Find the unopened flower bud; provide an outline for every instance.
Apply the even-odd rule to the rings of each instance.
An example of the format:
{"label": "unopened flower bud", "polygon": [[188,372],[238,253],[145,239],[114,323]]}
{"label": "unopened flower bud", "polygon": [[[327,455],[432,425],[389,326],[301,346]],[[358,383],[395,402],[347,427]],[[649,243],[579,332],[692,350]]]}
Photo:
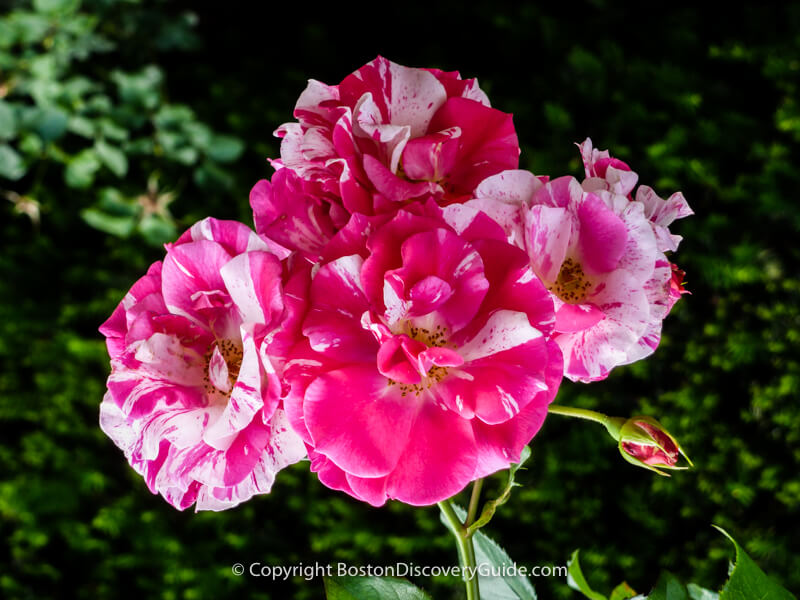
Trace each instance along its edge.
{"label": "unopened flower bud", "polygon": [[617,419],[610,419],[606,426],[610,433],[618,442],[619,449],[624,459],[632,464],[649,469],[663,476],[670,476],[660,469],[687,469],[687,466],[677,466],[680,454],[684,457],[690,466],[693,466],[690,460],[673,436],[655,419],[645,416],[636,416],[627,420]]}

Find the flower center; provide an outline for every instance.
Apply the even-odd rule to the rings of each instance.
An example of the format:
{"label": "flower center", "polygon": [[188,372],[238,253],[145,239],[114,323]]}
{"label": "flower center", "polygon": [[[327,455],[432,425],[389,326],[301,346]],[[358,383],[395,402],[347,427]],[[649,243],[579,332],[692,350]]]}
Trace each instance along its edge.
{"label": "flower center", "polygon": [[442,347],[446,345],[445,335],[448,328],[437,325],[434,329],[430,330],[426,328],[418,327],[408,324],[407,329],[409,337],[425,344],[430,347]]}
{"label": "flower center", "polygon": [[231,340],[223,339],[218,341],[209,348],[204,357],[205,362],[204,389],[209,399],[229,399],[233,388],[238,378],[243,358],[243,351],[240,345]]}
{"label": "flower center", "polygon": [[387,386],[399,385],[402,398],[409,395],[419,396],[424,391],[431,388],[434,384],[440,382],[448,373],[448,367],[443,367],[435,365],[429,368],[425,377],[418,384],[409,384],[399,383],[391,379],[387,379]]}
{"label": "flower center", "polygon": [[[421,370],[428,366],[427,370],[418,383],[402,383],[387,377],[387,386],[398,385],[402,396],[413,395],[418,396],[424,391],[431,388],[434,384],[439,382],[447,376],[449,367],[436,364],[429,359],[425,362],[421,361],[419,355],[424,353],[424,350],[416,355],[416,359],[419,363]],[[429,329],[406,322],[404,332],[412,339],[423,344],[428,348],[443,348],[448,346],[446,339],[447,328],[439,325]]]}
{"label": "flower center", "polygon": [[556,281],[547,288],[566,303],[573,304],[577,304],[584,301],[592,284],[588,279],[583,270],[581,264],[571,258],[566,258],[562,265]]}

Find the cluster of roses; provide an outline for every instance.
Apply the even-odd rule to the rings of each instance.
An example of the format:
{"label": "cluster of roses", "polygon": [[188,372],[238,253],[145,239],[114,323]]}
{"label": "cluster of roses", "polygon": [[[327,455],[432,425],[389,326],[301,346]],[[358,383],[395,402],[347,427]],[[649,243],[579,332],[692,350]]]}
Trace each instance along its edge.
{"label": "cluster of roses", "polygon": [[519,147],[511,116],[492,108],[475,79],[462,80],[457,72],[408,68],[379,57],[332,87],[312,80],[297,102],[294,122],[280,126],[281,156],[271,180],[258,182],[250,194],[256,231],[239,222],[205,219],[187,230],[131,289],[101,330],[106,337],[112,368],[101,410],[101,425],[150,487],[177,508],[226,509],[270,489],[277,471],[307,456],[323,484],[377,506],[390,499],[423,506],[450,497],[472,481],[510,466],[540,428],[563,377],[584,382],[604,379],[612,368],[650,355],[659,342],[662,321],[683,292],[682,274],[665,255],[681,241],[667,229],[674,219],[692,214],[680,192],[664,200],[646,185],[635,188],[638,176],[623,162],[593,148],[589,138],[580,147],[586,178],[536,176],[518,168]]}

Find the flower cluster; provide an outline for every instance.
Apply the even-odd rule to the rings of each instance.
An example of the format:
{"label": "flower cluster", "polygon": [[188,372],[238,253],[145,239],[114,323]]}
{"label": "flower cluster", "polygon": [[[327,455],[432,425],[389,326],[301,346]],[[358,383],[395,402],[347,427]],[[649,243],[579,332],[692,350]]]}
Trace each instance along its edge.
{"label": "flower cluster", "polygon": [[278,470],[305,457],[324,484],[378,507],[390,498],[418,506],[447,499],[472,481],[514,464],[541,426],[563,377],[586,382],[604,379],[614,367],[648,356],[658,346],[662,321],[683,292],[682,273],[667,256],[681,240],[667,229],[673,220],[692,214],[681,193],[662,200],[649,186],[636,187],[637,176],[626,163],[594,148],[589,138],[580,146],[585,178],[536,176],[518,168],[519,147],[511,116],[493,108],[476,81],[452,72],[404,67],[379,57],[333,86],[312,80],[295,105],[295,121],[278,127],[282,152],[270,181],[258,181],[250,195],[255,231],[239,223],[205,219],[168,246],[166,257],[137,282],[102,328],[113,364],[101,410],[101,425],[152,489],[178,508],[224,509],[269,490]]}

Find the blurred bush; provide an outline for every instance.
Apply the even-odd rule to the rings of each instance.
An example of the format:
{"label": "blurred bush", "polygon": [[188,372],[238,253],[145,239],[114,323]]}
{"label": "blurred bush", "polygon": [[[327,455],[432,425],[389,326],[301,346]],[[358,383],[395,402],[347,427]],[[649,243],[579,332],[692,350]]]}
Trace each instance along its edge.
{"label": "blurred bush", "polygon": [[[186,105],[168,101],[163,70],[155,64],[132,65],[131,71],[116,67],[115,52],[120,46],[143,43],[141,28],[156,21],[153,8],[139,9],[137,3],[69,0],[36,0],[31,7],[20,6],[0,20],[0,161],[0,177],[19,182],[22,189],[6,196],[36,221],[35,211],[54,184],[53,169],[60,173],[62,180],[56,184],[95,201],[79,211],[88,225],[118,237],[127,237],[136,232],[154,246],[174,239],[178,232],[168,205],[184,190],[188,176],[197,187],[231,190],[234,182],[222,165],[233,162],[242,154],[243,143],[235,137],[217,134]],[[191,28],[197,17],[187,12],[168,25],[149,32],[151,51],[194,48],[198,42]]]}
{"label": "blurred bush", "polygon": [[[564,383],[559,401],[620,414],[647,413],[659,418],[686,448],[698,468],[663,480],[621,461],[605,432],[588,424],[551,417],[533,443],[533,457],[517,489],[487,530],[522,564],[563,564],[577,546],[598,589],[625,579],[639,591],[647,591],[663,568],[711,589],[723,582],[730,550],[709,525],[716,522],[740,540],[760,566],[794,590],[800,589],[800,543],[796,527],[800,496],[800,364],[800,257],[797,243],[800,136],[797,95],[800,78],[800,9],[797,4],[730,7],[721,15],[710,6],[625,8],[599,0],[574,6],[525,4],[506,10],[487,0],[466,5],[447,2],[398,10],[390,27],[397,37],[336,7],[297,18],[291,6],[116,0],[12,2],[0,18],[0,188],[5,196],[0,219],[0,538],[0,595],[9,598],[216,598],[242,593],[254,598],[321,598],[321,580],[273,582],[230,575],[232,563],[290,564],[319,562],[446,564],[457,559],[435,508],[414,509],[393,503],[377,511],[321,486],[302,463],[282,474],[271,494],[221,514],[180,514],[149,493],[96,423],[108,367],[104,346],[96,330],[128,288],[162,252],[150,244],[162,242],[204,215],[248,221],[247,191],[257,178],[270,175],[264,157],[278,155],[272,130],[290,117],[293,104],[310,76],[333,84],[379,52],[405,65],[442,67],[478,77],[496,107],[513,113],[523,147],[522,164],[538,173],[581,172],[575,143],[588,136],[627,162],[663,195],[682,188],[697,215],[674,226],[686,238],[675,260],[687,271],[690,291],[666,322],[661,347],[648,361],[617,369],[607,381],[589,386]],[[562,581],[536,580],[541,598],[575,598]],[[438,581],[418,581],[438,598],[459,597],[460,587]]]}

